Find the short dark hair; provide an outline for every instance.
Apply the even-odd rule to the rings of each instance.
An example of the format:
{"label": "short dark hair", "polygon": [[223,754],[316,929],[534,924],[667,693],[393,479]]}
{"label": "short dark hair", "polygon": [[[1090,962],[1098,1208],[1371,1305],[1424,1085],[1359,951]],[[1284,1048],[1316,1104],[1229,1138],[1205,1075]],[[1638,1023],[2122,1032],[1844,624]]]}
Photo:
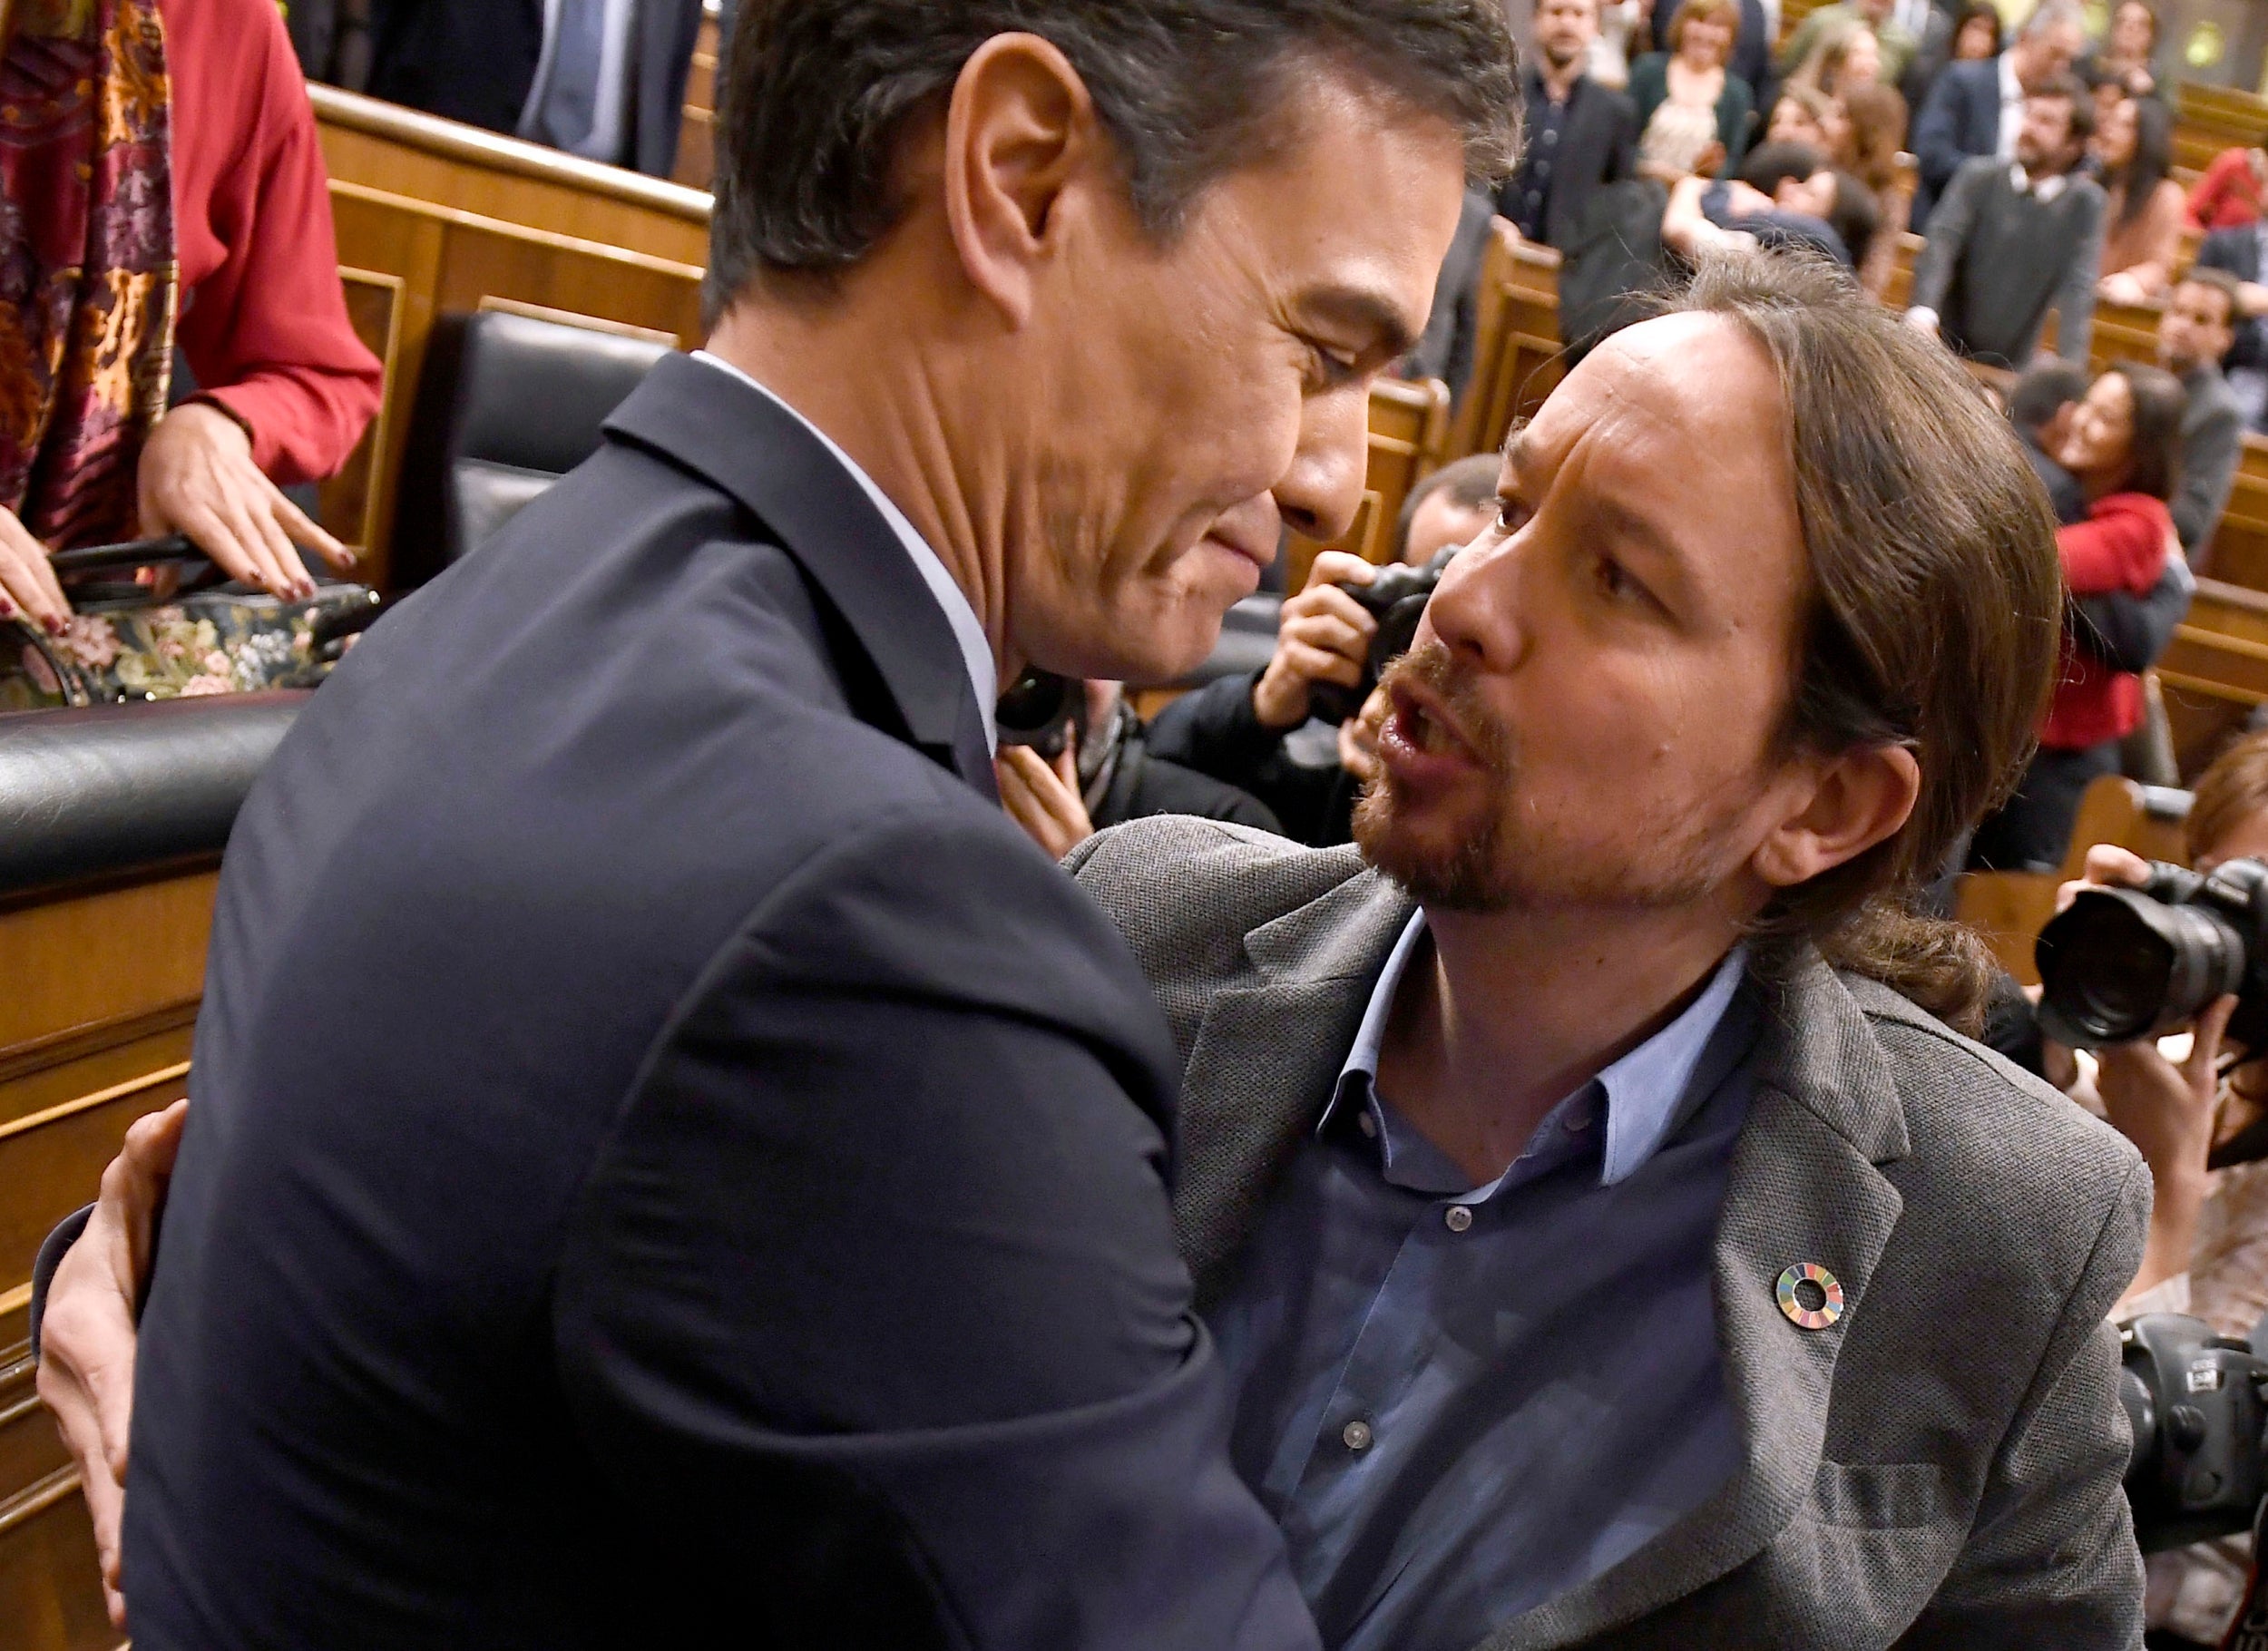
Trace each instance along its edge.
{"label": "short dark hair", "polygon": [[1406,548],[1417,513],[1428,499],[1445,493],[1453,503],[1464,509],[1478,509],[1493,502],[1498,496],[1502,466],[1501,457],[1491,453],[1467,456],[1436,470],[1418,484],[1408,494],[1397,521],[1393,548],[1397,560]]}
{"label": "short dark hair", "polygon": [[2239,316],[2242,299],[2240,285],[2236,277],[2229,271],[2212,267],[2194,266],[2175,283],[2176,289],[2183,285],[2199,285],[2222,295],[2227,303],[2223,324],[2233,326]]}
{"label": "short dark hair", "polygon": [[1973,0],[1972,4],[1965,5],[1958,14],[1949,41],[1957,41],[1970,23],[1980,17],[1989,22],[1992,34],[1993,53],[1996,56],[2002,47],[2005,29],[2004,20],[1999,8],[1991,0]]}
{"label": "short dark hair", "polygon": [[2134,405],[2129,474],[2120,491],[2136,493],[2163,501],[2170,500],[2179,482],[2183,450],[2180,428],[2186,411],[2186,393],[2178,380],[2160,367],[2121,359],[2108,364],[2107,371],[2124,376],[2129,385]]}
{"label": "short dark hair", "polygon": [[2084,398],[2091,383],[2086,367],[2059,358],[2038,363],[2024,371],[2009,393],[2008,409],[2010,420],[2018,429],[2031,435],[2043,427],[2065,406]]}
{"label": "short dark hair", "polygon": [[2048,98],[2067,101],[2070,109],[2069,127],[2066,141],[2083,143],[2094,134],[2096,128],[2096,106],[2091,95],[2074,74],[2063,74],[2053,77],[2026,94],[2028,98]]}
{"label": "short dark hair", "polygon": [[1739,181],[1765,194],[1774,194],[1784,181],[1805,181],[1816,173],[1823,163],[1818,151],[1812,146],[1794,140],[1761,143],[1745,157],[1737,174]]}
{"label": "short dark hair", "polygon": [[1786,963],[1813,945],[1833,964],[1882,982],[1960,1028],[1978,1028],[1995,968],[1973,932],[1922,914],[1917,903],[1960,836],[2009,795],[2030,757],[2061,645],[2063,592],[2051,506],[2014,436],[1950,352],[1922,337],[1823,258],[1785,252],[1706,254],[1689,287],[1660,302],[1662,311],[1724,317],[1767,350],[1782,385],[1797,511],[1809,572],[1782,748],[1828,756],[1867,746],[1903,746],[1921,770],[1920,795],[1905,826],[1865,854],[1774,897],[1753,926],[1760,963]]}
{"label": "short dark hair", "polygon": [[1315,64],[1344,67],[1397,99],[1447,119],[1464,137],[1469,173],[1478,181],[1509,173],[1517,157],[1521,101],[1516,51],[1499,0],[744,0],[727,51],[719,90],[715,196],[706,303],[713,318],[764,272],[826,276],[858,262],[895,226],[905,205],[892,185],[898,142],[910,120],[947,98],[963,67],[986,39],[1025,31],[1051,42],[1079,73],[1119,152],[1136,213],[1156,239],[1168,242],[1209,183],[1272,152],[1278,117],[1297,91],[1294,70]]}

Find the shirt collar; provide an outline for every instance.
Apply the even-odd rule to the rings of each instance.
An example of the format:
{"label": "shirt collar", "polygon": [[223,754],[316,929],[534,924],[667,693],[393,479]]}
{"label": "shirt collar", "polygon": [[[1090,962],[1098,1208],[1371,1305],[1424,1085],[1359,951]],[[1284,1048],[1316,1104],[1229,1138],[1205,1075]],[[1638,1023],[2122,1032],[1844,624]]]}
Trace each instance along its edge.
{"label": "shirt collar", "polygon": [[902,542],[920,575],[943,611],[961,649],[982,719],[988,747],[997,754],[997,733],[993,712],[999,697],[997,667],[975,610],[936,553],[904,513],[870,476],[836,442],[792,405],[736,365],[706,350],[699,350],[691,357],[739,379],[789,414],[814,435],[861,487]]}
{"label": "shirt collar", "polygon": [[[1593,1083],[1604,1095],[1606,1120],[1601,1183],[1609,1187],[1629,1178],[1653,1157],[1686,1115],[1692,1080],[1745,976],[1747,955],[1744,945],[1726,953],[1705,988],[1676,1020],[1602,1071]],[[1413,916],[1397,942],[1374,988],[1332,1098],[1317,1128],[1326,1128],[1342,1101],[1354,1095],[1370,1096],[1395,993],[1427,931],[1422,910]],[[1553,1110],[1554,1119],[1569,1113],[1570,1096]]]}
{"label": "shirt collar", "polygon": [[2030,193],[2044,204],[2054,202],[2069,182],[2069,173],[2055,173],[2033,181],[2020,162],[2010,168],[2010,181],[2017,194]]}

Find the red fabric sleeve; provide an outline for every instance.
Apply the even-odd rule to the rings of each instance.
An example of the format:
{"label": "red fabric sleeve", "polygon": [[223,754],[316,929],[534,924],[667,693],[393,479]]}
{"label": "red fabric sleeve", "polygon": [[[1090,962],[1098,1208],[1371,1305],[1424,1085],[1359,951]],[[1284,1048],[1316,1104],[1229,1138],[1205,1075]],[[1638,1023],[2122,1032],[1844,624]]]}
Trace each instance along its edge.
{"label": "red fabric sleeve", "polygon": [[2171,520],[2164,503],[2135,494],[2116,494],[2097,503],[2088,521],[2058,529],[2058,542],[2066,581],[2073,595],[2084,597],[2125,591],[2140,596],[2150,592],[2164,572]]}
{"label": "red fabric sleeve", "polygon": [[200,387],[250,426],[255,463],[280,484],[327,477],[341,466],[380,404],[382,366],[355,336],[346,310],[325,171],[308,91],[273,0],[163,0],[169,68],[173,82],[174,199],[184,301],[178,338]]}

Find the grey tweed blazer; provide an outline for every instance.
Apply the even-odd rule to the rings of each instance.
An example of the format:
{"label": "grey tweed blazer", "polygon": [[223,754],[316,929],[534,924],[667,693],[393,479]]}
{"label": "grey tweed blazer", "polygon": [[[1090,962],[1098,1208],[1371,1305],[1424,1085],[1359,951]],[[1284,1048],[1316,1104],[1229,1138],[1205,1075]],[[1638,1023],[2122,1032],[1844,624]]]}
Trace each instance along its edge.
{"label": "grey tweed blazer", "polygon": [[[1714,1260],[1719,1343],[1746,1460],[1733,1480],[1693,1514],[1611,1571],[1501,1626],[1481,1651],[1588,1646],[1621,1647],[2128,1651],[2142,1645],[2142,1571],[2120,1483],[2130,1444],[2116,1391],[2117,1350],[2104,1318],[2138,1265],[2150,1184],[2133,1148],[2061,1097],[1882,988],[1813,962],[1768,991],[1754,1104],[1733,1164]],[[1310,851],[1239,827],[1161,817],[1096,837],[1068,864],[1127,937],[1161,1001],[1185,1060],[1176,1219],[1202,1304],[1219,1296],[1280,1167],[1326,1099],[1386,957],[1413,906],[1349,850]],[[1848,1306],[1832,1329],[1800,1331],[1776,1310],[1774,1280],[1797,1261],[1821,1262],[1843,1283]]]}

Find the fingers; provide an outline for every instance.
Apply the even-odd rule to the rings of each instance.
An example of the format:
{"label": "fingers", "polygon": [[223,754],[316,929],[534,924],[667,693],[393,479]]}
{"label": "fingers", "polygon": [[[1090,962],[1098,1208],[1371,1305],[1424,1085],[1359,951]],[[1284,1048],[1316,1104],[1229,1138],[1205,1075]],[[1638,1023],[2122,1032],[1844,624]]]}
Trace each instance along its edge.
{"label": "fingers", "polygon": [[357,558],[353,552],[306,514],[279,491],[272,489],[276,518],[287,536],[298,544],[316,551],[337,572],[349,572],[357,566]]}
{"label": "fingers", "polygon": [[1328,650],[1289,638],[1279,640],[1277,654],[1287,669],[1307,682],[1329,681],[1351,688],[1360,685],[1364,668],[1363,662],[1338,650]]}
{"label": "fingers", "polygon": [[2228,1023],[2241,1000],[2234,994],[2224,996],[2206,1008],[2195,1023],[2193,1046],[2184,1070],[2195,1086],[2203,1085],[2208,1104],[2218,1097],[2218,1062]]}
{"label": "fingers", "polygon": [[2059,913],[2067,909],[2078,894],[2089,888],[2117,887],[2139,887],[2146,884],[2150,876],[2149,863],[2128,850],[2113,845],[2096,845],[2087,852],[2084,880],[2063,884],[2058,890],[2055,910]]}
{"label": "fingers", "polygon": [[47,548],[34,537],[11,512],[0,508],[0,620],[26,617],[53,634],[60,634],[69,622],[70,608],[50,562]]}
{"label": "fingers", "polygon": [[1002,750],[995,763],[1004,807],[1044,851],[1060,859],[1093,834],[1093,827],[1074,784],[1069,784],[1035,752],[1026,747],[1011,747]]}
{"label": "fingers", "polygon": [[1344,585],[1366,586],[1374,581],[1378,570],[1364,559],[1346,552],[1325,551],[1317,554],[1301,594],[1305,595],[1324,587]]}
{"label": "fingers", "polygon": [[1346,626],[1361,639],[1364,646],[1376,629],[1377,620],[1344,590],[1334,584],[1309,589],[1286,605],[1280,630],[1293,630],[1326,621]]}

